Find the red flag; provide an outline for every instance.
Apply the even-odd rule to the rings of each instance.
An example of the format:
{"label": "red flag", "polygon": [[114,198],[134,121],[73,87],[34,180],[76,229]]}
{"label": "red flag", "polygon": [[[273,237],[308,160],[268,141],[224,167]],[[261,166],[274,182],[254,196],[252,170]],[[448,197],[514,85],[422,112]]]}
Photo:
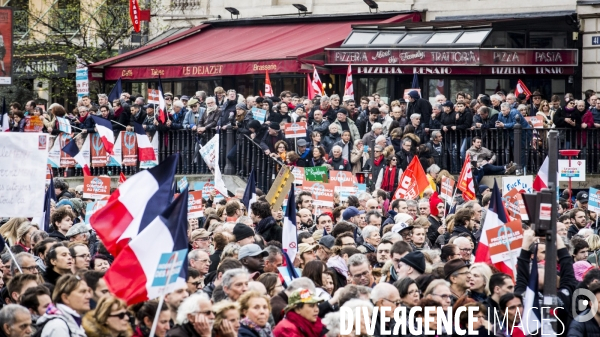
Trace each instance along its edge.
{"label": "red flag", "polygon": [[399,187],[394,194],[392,201],[398,199],[414,199],[429,186],[429,182],[420,162],[415,155],[407,168],[402,174]]}
{"label": "red flag", "polygon": [[312,87],[313,95],[322,95],[323,93],[323,85],[318,74],[315,66],[313,64],[313,70],[314,68],[313,74]]}
{"label": "red flag", "polygon": [[158,95],[159,99],[158,112],[158,119],[160,122],[164,124],[168,118],[167,108],[166,103],[164,99],[162,85],[160,76],[159,75],[158,84]]}
{"label": "red flag", "polygon": [[466,201],[475,200],[476,196],[475,192],[472,172],[471,165],[470,161],[471,161],[470,155],[467,153],[459,178],[457,187],[462,193],[463,199]]}
{"label": "red flag", "polygon": [[264,96],[266,97],[270,97],[274,96],[273,93],[273,92],[270,79],[269,77],[268,70],[266,71],[265,86],[265,92]]}
{"label": "red flag", "polygon": [[307,86],[307,95],[308,99],[312,100],[314,98],[315,94],[312,87],[312,82],[310,78],[310,76],[307,72],[306,76]]}
{"label": "red flag", "polygon": [[138,0],[130,0],[129,5],[129,12],[133,27],[135,32],[140,32],[140,10],[138,2]]}
{"label": "red flag", "polygon": [[126,180],[126,178],[124,174],[123,173],[123,172],[120,173],[119,184],[120,184],[124,183]]}
{"label": "red flag", "polygon": [[529,90],[523,82],[519,79],[515,90],[515,96],[517,96],[522,93],[526,95],[526,99],[528,100],[530,98],[531,94],[530,90]]}
{"label": "red flag", "polygon": [[353,84],[352,73],[351,66],[349,63],[348,67],[346,80],[345,84],[344,99],[354,99],[354,95]]}

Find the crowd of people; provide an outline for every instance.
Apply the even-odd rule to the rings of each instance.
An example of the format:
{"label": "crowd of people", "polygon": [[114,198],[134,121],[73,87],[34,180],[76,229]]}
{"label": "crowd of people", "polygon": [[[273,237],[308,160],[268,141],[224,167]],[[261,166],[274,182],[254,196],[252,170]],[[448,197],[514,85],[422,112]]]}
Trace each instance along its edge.
{"label": "crowd of people", "polygon": [[[111,294],[104,276],[114,259],[85,220],[87,200],[83,198],[81,185],[72,188],[62,178],[53,179],[58,202],[52,202],[48,232],[28,218],[2,219],[0,231],[8,246],[0,257],[0,336],[15,337],[37,336],[146,337],[156,324],[156,336],[273,337],[366,336],[366,322],[361,323],[361,334],[353,321],[351,334],[342,333],[340,308],[373,310],[388,306],[391,320],[383,328],[377,319],[373,336],[382,336],[382,329],[415,322],[396,322],[392,314],[396,307],[439,307],[445,312],[462,307],[479,309],[473,329],[481,336],[522,336],[513,332],[523,317],[523,297],[530,279],[530,265],[536,255],[542,291],[546,249],[557,249],[558,307],[555,313],[564,326],[556,335],[581,336],[600,329],[600,313],[588,322],[574,321],[571,298],[577,289],[588,289],[600,299],[600,238],[596,224],[597,214],[588,209],[588,192],[578,192],[572,208],[567,192],[558,203],[557,243],[546,242],[523,222],[523,242],[512,276],[474,259],[491,199],[491,188],[479,184],[476,200],[464,201],[459,192],[449,204],[439,197],[441,178],[452,163],[440,161],[441,141],[447,133],[466,128],[507,127],[519,120],[522,98],[511,95],[480,96],[472,103],[468,94],[458,94],[455,104],[439,96],[439,107],[411,92],[407,101],[393,101],[389,106],[376,96],[361,98],[359,104],[335,95],[308,101],[286,91],[278,97],[239,97],[233,90],[216,89],[214,98],[200,92],[192,98],[165,94],[171,117],[163,125],[153,116],[155,108],[125,94],[111,105],[101,100],[99,107],[84,97],[72,122],[88,132],[94,132],[87,114],[95,108],[106,118],[116,118],[126,128],[131,125],[123,116],[143,121],[149,134],[159,128],[188,129],[201,133],[211,128],[232,125],[240,132],[247,132],[266,152],[297,166],[327,165],[332,169],[359,172],[368,164],[377,180],[371,191],[350,196],[344,202],[336,195],[333,211],[317,212],[310,192],[302,191],[296,197],[298,251],[293,264],[299,271],[299,278],[284,279],[282,245],[284,211],[273,208],[262,191],[257,189],[258,200],[247,209],[242,202],[244,189],[235,191],[234,196],[216,201],[213,194],[207,198],[203,217],[188,219],[189,263],[186,286],[165,296],[164,305],[152,300],[130,306]],[[427,172],[430,187],[416,200],[392,199],[400,174],[416,155]],[[514,165],[494,166],[495,155],[481,147],[481,137],[474,136],[470,142],[456,145],[461,152],[470,153],[484,174],[513,174]],[[289,151],[281,133],[281,123],[304,120],[309,124],[307,139],[298,140],[296,149]],[[262,125],[249,114],[255,106],[269,111]],[[554,106],[553,124],[571,109]],[[63,106],[53,105],[47,115],[65,113]],[[534,92],[533,102],[544,114],[545,106]],[[468,327],[468,315],[463,315],[456,327]],[[457,331],[438,331],[437,336],[458,336]],[[47,132],[56,133],[56,123],[44,124]],[[15,121],[18,127],[19,107],[13,104]],[[500,317],[506,315],[507,321],[494,320],[494,309]],[[563,120],[568,124],[577,113],[573,112]],[[426,323],[437,329],[437,319]]]}

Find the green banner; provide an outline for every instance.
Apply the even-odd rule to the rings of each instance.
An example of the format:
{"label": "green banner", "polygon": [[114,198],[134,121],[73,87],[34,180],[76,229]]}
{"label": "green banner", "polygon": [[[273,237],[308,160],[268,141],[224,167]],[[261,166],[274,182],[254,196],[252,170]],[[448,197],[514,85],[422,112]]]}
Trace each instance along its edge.
{"label": "green banner", "polygon": [[328,181],[328,168],[325,166],[317,166],[315,167],[305,167],[305,180],[307,181],[320,182],[324,182]]}

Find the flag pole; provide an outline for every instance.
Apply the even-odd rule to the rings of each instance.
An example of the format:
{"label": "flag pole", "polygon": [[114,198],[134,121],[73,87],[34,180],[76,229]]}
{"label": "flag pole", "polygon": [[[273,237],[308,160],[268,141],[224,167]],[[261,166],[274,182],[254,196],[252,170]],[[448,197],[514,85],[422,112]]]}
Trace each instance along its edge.
{"label": "flag pole", "polygon": [[7,249],[12,259],[15,263],[15,264],[17,267],[20,273],[23,274],[22,270],[15,257],[10,249],[11,248],[7,246],[8,249]]}
{"label": "flag pole", "polygon": [[111,122],[117,124],[126,128],[127,126],[124,125],[118,122],[112,120],[108,120]]}

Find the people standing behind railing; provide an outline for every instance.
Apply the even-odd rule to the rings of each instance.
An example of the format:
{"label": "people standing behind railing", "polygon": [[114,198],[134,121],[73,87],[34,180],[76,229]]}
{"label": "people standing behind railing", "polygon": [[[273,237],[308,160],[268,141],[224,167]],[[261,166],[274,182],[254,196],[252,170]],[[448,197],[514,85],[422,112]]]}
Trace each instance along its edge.
{"label": "people standing behind railing", "polygon": [[153,104],[147,104],[146,107],[146,114],[147,114],[146,118],[143,123],[142,126],[146,132],[147,135],[152,139],[156,131],[156,126],[154,125],[155,117],[155,105]]}
{"label": "people standing behind railing", "polygon": [[[480,129],[484,131],[491,128],[495,128],[495,124],[497,120],[499,114],[496,110],[489,108],[485,106],[481,106],[477,111],[477,113],[473,116],[473,120],[472,129]],[[490,114],[495,113],[492,115]]]}
{"label": "people standing behind railing", "polygon": [[[268,127],[268,132],[265,133],[263,138],[259,142],[258,140],[260,146],[267,155],[278,152],[276,146],[279,141],[284,141],[285,143],[285,138],[282,131],[280,129],[280,125],[277,123],[271,123]],[[257,142],[256,138],[254,142]]]}
{"label": "people standing behind railing", "polygon": [[207,109],[204,115],[200,118],[199,125],[197,129],[197,133],[201,134],[216,127],[220,117],[215,97],[208,97],[206,100]]}
{"label": "people standing behind railing", "polygon": [[553,128],[554,125],[552,120],[553,116],[553,112],[550,108],[550,104],[547,100],[543,100],[540,106],[540,110],[535,115],[543,121],[544,128]]}
{"label": "people standing behind railing", "polygon": [[443,141],[442,143],[443,137],[441,131],[435,130],[431,132],[430,140],[426,144],[429,150],[430,155],[432,156],[436,165],[442,169],[446,169],[447,171],[448,166],[444,160],[444,155],[445,147]]}
{"label": "people standing behind railing", "polygon": [[223,104],[219,106],[219,113],[220,117],[217,126],[222,129],[226,129],[227,125],[234,119],[238,99],[236,91],[232,89],[227,91],[227,98]]}
{"label": "people standing behind railing", "polygon": [[[482,146],[482,140],[480,136],[475,136],[472,141],[472,145],[467,151],[472,159],[472,161],[476,161],[478,170],[475,174],[477,185],[485,175],[509,175],[514,173],[517,167],[514,163],[511,162],[505,166],[500,166],[494,165],[496,162],[496,155],[488,149]],[[507,102],[502,104],[508,104]]]}
{"label": "people standing behind railing", "polygon": [[[508,130],[507,131],[510,142],[509,146],[504,151],[511,151],[514,147],[514,127],[517,123],[521,125],[522,129],[529,129],[530,125],[529,124],[517,109],[511,109],[509,103],[503,103],[501,106],[501,112],[496,123],[496,128]],[[531,138],[529,132],[523,130],[521,134],[521,152],[520,165],[526,165],[526,141]]]}
{"label": "people standing behind railing", "polygon": [[[553,117],[553,121],[557,128],[563,128],[570,129],[574,131],[580,129],[582,121],[581,118],[582,117],[576,107],[576,100],[572,99],[572,94],[565,94],[565,100],[568,99],[567,104],[564,108],[556,111]],[[575,137],[574,132],[570,132],[570,135],[563,132],[562,138],[566,139],[565,140],[567,148],[572,148],[572,146],[575,146]]]}
{"label": "people standing behind railing", "polygon": [[197,99],[193,98],[187,102],[188,110],[183,121],[183,128],[186,129],[196,130],[198,126],[200,120],[206,110],[206,108],[201,107]]}
{"label": "people standing behind railing", "polygon": [[[235,133],[236,131],[236,138],[234,139],[241,140],[244,135],[250,135],[249,125],[254,120],[245,108],[247,107],[246,103],[238,103],[236,107],[236,113],[235,118],[232,123],[232,128]],[[233,145],[230,150],[227,154],[227,158],[231,161],[234,166],[237,164],[237,140]]]}
{"label": "people standing behind railing", "polygon": [[432,109],[432,113],[431,118],[429,122],[429,128],[425,128],[426,133],[431,131],[429,130],[441,130],[442,126],[441,121],[441,116],[443,108],[444,107],[440,104],[434,104]]}
{"label": "people standing behind railing", "polygon": [[590,109],[593,119],[594,128],[600,128],[600,100],[596,100],[595,105],[595,106]]}

